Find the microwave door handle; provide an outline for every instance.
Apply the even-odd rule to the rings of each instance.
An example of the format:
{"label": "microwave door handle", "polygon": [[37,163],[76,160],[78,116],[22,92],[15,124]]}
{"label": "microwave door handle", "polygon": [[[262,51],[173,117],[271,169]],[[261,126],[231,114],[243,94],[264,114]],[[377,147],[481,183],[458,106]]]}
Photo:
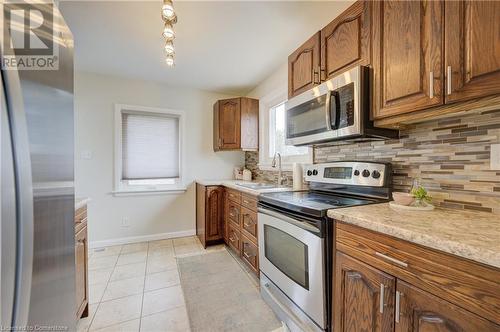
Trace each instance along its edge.
{"label": "microwave door handle", "polygon": [[[328,112],[330,115],[330,127],[334,129],[337,129],[338,125],[339,111],[339,95],[338,91],[331,91],[330,103]],[[334,103],[333,108],[334,111],[332,115],[332,102]],[[332,117],[333,119],[333,124],[332,121]]]}
{"label": "microwave door handle", "polygon": [[330,109],[331,97],[332,91],[328,91],[326,94],[325,112],[326,122],[326,126],[328,131],[330,131],[332,130],[330,114]]}

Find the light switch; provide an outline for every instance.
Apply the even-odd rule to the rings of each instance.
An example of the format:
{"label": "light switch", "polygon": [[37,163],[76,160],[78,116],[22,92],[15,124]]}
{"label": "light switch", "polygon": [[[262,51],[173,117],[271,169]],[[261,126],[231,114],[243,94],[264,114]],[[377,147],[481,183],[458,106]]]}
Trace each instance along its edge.
{"label": "light switch", "polygon": [[85,159],[89,160],[92,159],[92,151],[90,150],[82,150],[80,154],[81,159]]}
{"label": "light switch", "polygon": [[490,169],[493,170],[500,170],[500,144],[493,144],[491,145],[490,154]]}

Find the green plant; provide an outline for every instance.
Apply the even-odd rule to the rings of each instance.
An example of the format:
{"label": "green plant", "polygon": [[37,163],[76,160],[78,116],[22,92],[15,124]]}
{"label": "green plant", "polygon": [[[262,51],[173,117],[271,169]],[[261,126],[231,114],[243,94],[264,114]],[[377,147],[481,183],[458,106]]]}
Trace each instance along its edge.
{"label": "green plant", "polygon": [[424,187],[420,186],[418,188],[414,188],[411,190],[411,194],[414,196],[417,201],[429,203],[432,201],[432,196],[428,194],[427,190]]}

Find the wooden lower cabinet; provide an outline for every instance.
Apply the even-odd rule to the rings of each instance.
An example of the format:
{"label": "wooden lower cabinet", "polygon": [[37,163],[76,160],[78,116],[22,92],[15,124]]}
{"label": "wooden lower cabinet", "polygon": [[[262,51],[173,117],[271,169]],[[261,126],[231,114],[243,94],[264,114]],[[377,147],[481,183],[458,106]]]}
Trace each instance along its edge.
{"label": "wooden lower cabinet", "polygon": [[241,256],[242,258],[256,274],[259,270],[258,259],[258,248],[256,244],[245,236],[243,234],[241,237]]}
{"label": "wooden lower cabinet", "polygon": [[332,314],[334,327],[334,331],[429,332],[500,332],[500,318],[498,314],[500,306],[500,270],[375,232],[336,221],[335,242],[335,262],[333,280],[333,291],[334,305]]}
{"label": "wooden lower cabinet", "polygon": [[224,188],[221,186],[204,186],[200,184],[197,184],[197,191],[196,195],[197,199],[196,206],[196,233],[202,244],[205,247],[210,244],[223,241],[225,228],[224,225]]}
{"label": "wooden lower cabinet", "polygon": [[337,252],[336,257],[336,269],[334,281],[335,292],[334,301],[334,325],[335,331],[343,331],[347,332],[356,331],[392,331],[394,327],[394,310],[395,278],[377,269],[372,267],[342,253]]}
{"label": "wooden lower cabinet", "polygon": [[257,227],[258,223],[257,216],[257,198],[251,195],[245,194],[233,189],[226,189],[225,202],[225,221],[227,232],[227,236],[225,240],[226,244],[237,253],[237,254],[247,266],[259,276],[258,256],[258,244]]}
{"label": "wooden lower cabinet", "polygon": [[397,280],[397,293],[396,295],[400,302],[399,313],[395,313],[397,317],[396,332],[429,332],[433,331],[437,332],[482,331],[500,331],[499,326],[487,320],[469,312],[451,303],[422,290],[404,281]]}
{"label": "wooden lower cabinet", "polygon": [[240,254],[241,248],[241,234],[238,228],[234,226],[230,221],[228,224],[228,243],[227,243],[236,253]]}
{"label": "wooden lower cabinet", "polygon": [[257,212],[256,212],[242,206],[241,211],[241,228],[242,230],[249,239],[253,240],[253,242],[257,243],[257,231],[258,233],[257,224],[258,226],[257,219]]}
{"label": "wooden lower cabinet", "polygon": [[75,214],[75,279],[76,315],[77,319],[88,316],[89,312],[89,300],[88,277],[88,247],[87,224],[87,217],[86,206],[78,209]]}
{"label": "wooden lower cabinet", "polygon": [[196,223],[197,235],[205,248],[209,245],[223,242],[239,256],[248,267],[258,275],[259,271],[258,259],[257,210],[257,197],[243,193],[237,190],[220,186],[205,186],[198,183],[196,187]]}

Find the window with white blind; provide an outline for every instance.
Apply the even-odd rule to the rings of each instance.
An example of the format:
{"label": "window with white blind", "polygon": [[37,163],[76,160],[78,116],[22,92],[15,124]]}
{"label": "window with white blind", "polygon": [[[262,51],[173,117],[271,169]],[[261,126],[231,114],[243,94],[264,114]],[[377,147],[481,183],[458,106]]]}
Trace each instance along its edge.
{"label": "window with white blind", "polygon": [[116,105],[115,122],[116,153],[115,160],[115,192],[135,192],[182,190],[182,165],[181,136],[183,122],[182,113],[178,111],[158,109],[125,105]]}

